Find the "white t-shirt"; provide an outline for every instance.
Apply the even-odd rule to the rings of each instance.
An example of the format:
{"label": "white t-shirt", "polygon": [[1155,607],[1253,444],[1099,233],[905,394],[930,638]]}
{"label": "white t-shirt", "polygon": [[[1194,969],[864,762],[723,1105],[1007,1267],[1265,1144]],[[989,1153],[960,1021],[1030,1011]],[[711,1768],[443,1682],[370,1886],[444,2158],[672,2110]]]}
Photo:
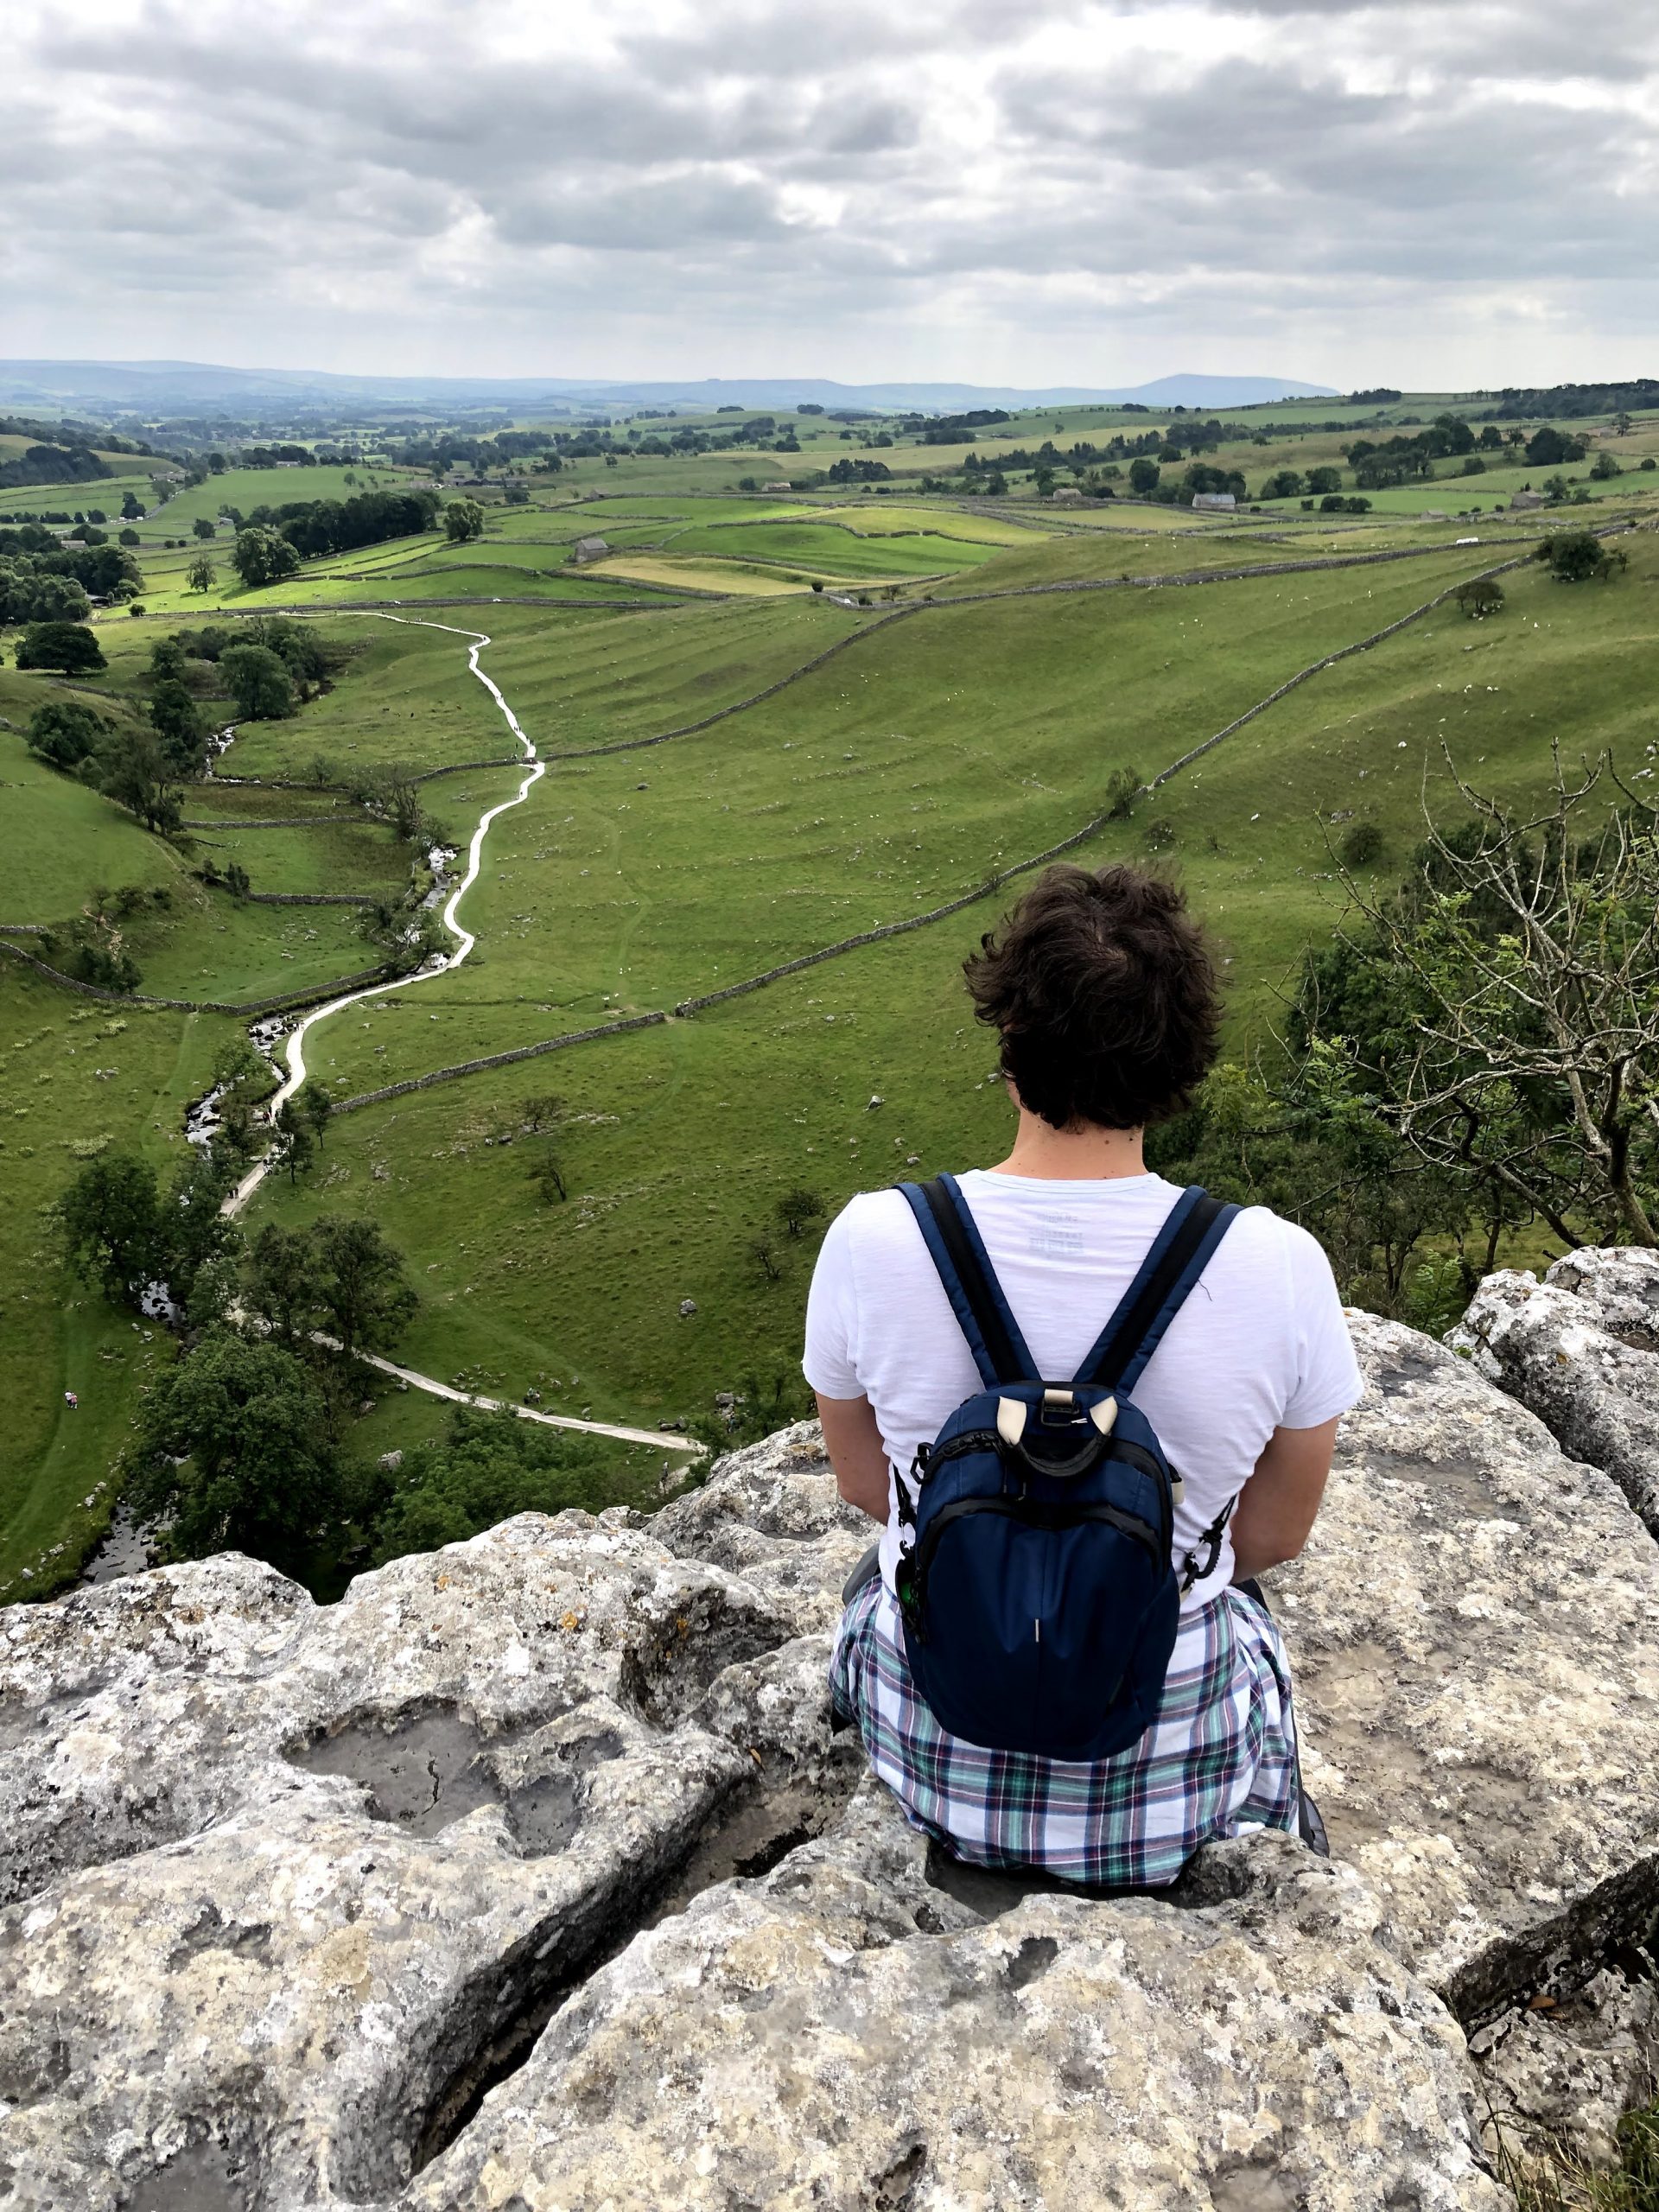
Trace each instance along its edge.
{"label": "white t-shirt", "polygon": [[[1327,1257],[1309,1233],[1256,1206],[1236,1217],[1153,1357],[1133,1395],[1186,1486],[1174,1520],[1174,1557],[1179,1566],[1248,1478],[1275,1427],[1313,1428],[1350,1408],[1361,1395],[1362,1381]],[[934,1439],[950,1412],[983,1386],[909,1205],[899,1191],[855,1196],[829,1228],[809,1295],[804,1374],[823,1397],[870,1400],[892,1467],[908,1476],[918,1445]],[[957,1179],[1008,1303],[1044,1381],[1071,1380],[1125,1291],[1180,1192],[1155,1174],[1096,1180],[1047,1180],[974,1170]],[[1212,1572],[1188,1592],[1186,1606],[1200,1605],[1232,1580],[1230,1531]],[[891,1590],[900,1545],[892,1502],[881,1546],[882,1574]]]}

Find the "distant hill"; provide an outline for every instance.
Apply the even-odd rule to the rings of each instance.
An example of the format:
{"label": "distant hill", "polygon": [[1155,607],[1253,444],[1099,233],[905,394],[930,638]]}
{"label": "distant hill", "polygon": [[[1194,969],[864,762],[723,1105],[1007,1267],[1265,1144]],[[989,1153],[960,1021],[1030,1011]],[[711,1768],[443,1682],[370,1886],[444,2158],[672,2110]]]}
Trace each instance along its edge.
{"label": "distant hill", "polygon": [[710,409],[723,404],[764,408],[801,404],[950,412],[976,406],[1034,407],[1066,402],[1211,408],[1258,404],[1284,397],[1334,397],[1332,388],[1293,378],[1180,374],[1135,386],[1096,388],[1076,385],[1031,389],[954,383],[898,382],[849,385],[823,378],[721,378],[637,381],[549,378],[464,378],[344,376],[314,371],[251,370],[178,361],[22,360],[0,361],[0,404],[113,408],[158,412],[240,413],[276,404],[290,411],[305,406],[521,410],[541,404],[573,412],[646,406]]}

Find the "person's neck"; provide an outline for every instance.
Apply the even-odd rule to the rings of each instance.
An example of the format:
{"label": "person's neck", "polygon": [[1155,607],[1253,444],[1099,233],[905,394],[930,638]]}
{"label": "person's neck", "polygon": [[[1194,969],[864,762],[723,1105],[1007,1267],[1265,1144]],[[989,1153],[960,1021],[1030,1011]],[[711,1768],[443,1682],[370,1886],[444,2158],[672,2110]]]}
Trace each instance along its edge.
{"label": "person's neck", "polygon": [[1117,1130],[1088,1123],[1059,1130],[1020,1106],[1018,1131],[1010,1154],[990,1172],[1038,1179],[1096,1180],[1141,1177],[1147,1173],[1143,1157],[1143,1130]]}

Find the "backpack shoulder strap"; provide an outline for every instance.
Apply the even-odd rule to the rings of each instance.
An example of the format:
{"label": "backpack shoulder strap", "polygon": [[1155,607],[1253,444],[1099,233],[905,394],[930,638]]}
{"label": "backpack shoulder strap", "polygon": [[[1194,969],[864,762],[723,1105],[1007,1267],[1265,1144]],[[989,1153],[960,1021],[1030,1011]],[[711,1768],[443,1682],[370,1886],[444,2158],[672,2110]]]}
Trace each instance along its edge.
{"label": "backpack shoulder strap", "polygon": [[1241,1209],[1211,1198],[1199,1185],[1185,1189],[1099,1338],[1079,1368],[1076,1380],[1127,1393],[1133,1389],[1173,1319]]}
{"label": "backpack shoulder strap", "polygon": [[902,1183],[898,1186],[908,1201],[984,1384],[988,1388],[1002,1383],[1038,1379],[1024,1340],[995,1276],[973,1217],[953,1176],[944,1173],[925,1184]]}

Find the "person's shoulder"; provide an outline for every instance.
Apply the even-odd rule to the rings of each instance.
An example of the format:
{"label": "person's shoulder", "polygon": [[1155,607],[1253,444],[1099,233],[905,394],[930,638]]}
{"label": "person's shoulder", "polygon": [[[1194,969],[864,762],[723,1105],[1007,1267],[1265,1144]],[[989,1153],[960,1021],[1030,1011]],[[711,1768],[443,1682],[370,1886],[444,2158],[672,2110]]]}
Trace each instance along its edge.
{"label": "person's shoulder", "polygon": [[908,1200],[899,1188],[890,1187],[855,1194],[846,1203],[831,1224],[832,1233],[861,1249],[887,1244],[913,1233],[913,1217]]}
{"label": "person's shoulder", "polygon": [[1279,1215],[1265,1205],[1243,1205],[1227,1231],[1222,1249],[1236,1265],[1250,1267],[1259,1283],[1266,1280],[1259,1271],[1274,1262],[1284,1270],[1294,1292],[1329,1281],[1332,1273],[1329,1259],[1319,1240],[1306,1229]]}

